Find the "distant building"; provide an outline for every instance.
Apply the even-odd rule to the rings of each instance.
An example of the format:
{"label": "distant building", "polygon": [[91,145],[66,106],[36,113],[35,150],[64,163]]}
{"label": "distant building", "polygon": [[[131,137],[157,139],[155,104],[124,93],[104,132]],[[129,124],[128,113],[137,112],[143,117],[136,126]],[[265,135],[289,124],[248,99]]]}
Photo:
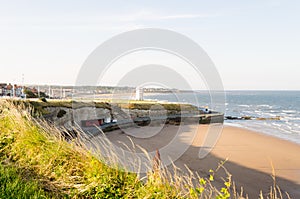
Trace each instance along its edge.
{"label": "distant building", "polygon": [[138,100],[143,100],[143,87],[136,87],[136,95],[135,99]]}
{"label": "distant building", "polygon": [[9,83],[6,87],[5,92],[5,96],[13,96],[13,86]]}
{"label": "distant building", "polygon": [[4,96],[5,94],[7,84],[5,83],[0,83],[0,96]]}
{"label": "distant building", "polygon": [[23,87],[21,86],[16,85],[14,86],[15,88],[14,92],[15,90],[15,96],[20,97],[23,95]]}
{"label": "distant building", "polygon": [[9,83],[9,84],[4,83],[0,83],[0,96],[7,96],[16,97],[20,97],[24,96],[23,92],[24,90],[23,91],[23,86],[20,86],[16,84],[13,85]]}

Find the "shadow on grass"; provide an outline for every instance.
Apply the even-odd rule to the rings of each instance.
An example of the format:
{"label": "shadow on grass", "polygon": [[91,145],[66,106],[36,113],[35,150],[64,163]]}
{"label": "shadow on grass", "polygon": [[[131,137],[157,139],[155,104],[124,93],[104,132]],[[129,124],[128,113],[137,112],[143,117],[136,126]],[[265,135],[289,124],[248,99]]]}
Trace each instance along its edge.
{"label": "shadow on grass", "polygon": [[[57,188],[55,192],[53,190],[54,186],[44,181],[42,181],[43,177],[30,170],[23,168],[17,168],[16,165],[12,166],[13,165],[8,165],[1,163],[0,166],[0,198],[58,198],[66,198],[67,196],[62,193],[61,194]],[[50,191],[49,187],[53,187]]]}

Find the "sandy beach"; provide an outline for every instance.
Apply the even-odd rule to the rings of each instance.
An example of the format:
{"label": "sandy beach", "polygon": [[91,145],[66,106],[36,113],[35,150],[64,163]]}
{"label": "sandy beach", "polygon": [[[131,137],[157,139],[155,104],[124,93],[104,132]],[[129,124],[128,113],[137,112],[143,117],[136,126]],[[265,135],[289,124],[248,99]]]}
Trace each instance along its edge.
{"label": "sandy beach", "polygon": [[[273,182],[271,177],[272,171],[272,164],[275,170],[276,181],[283,193],[288,192],[292,198],[300,198],[300,145],[296,144],[270,136],[248,130],[241,128],[225,126],[221,136],[212,152],[205,158],[199,161],[199,164],[196,164],[192,161],[188,164],[193,171],[204,171],[208,169],[218,161],[224,159],[228,158],[228,162],[224,165],[232,175],[238,187],[244,187],[245,192],[249,194],[250,198],[257,198],[260,190],[267,194],[269,189]],[[200,147],[202,142],[199,142],[203,137],[202,133],[197,133],[200,139],[196,139],[193,146]],[[200,132],[207,132],[207,126],[200,126]],[[188,162],[188,158],[184,156],[179,161]],[[186,152],[187,157],[191,153],[193,153],[193,149]]]}
{"label": "sandy beach", "polygon": [[[237,188],[243,187],[245,193],[249,194],[249,198],[258,198],[261,189],[265,195],[269,193],[270,186],[274,184],[271,176],[272,172],[272,164],[275,170],[277,184],[281,189],[283,193],[288,192],[292,198],[300,198],[300,146],[291,142],[241,128],[224,126],[221,136],[211,153],[202,159],[198,158],[199,149],[202,145],[204,139],[208,129],[208,125],[200,125],[197,131],[196,137],[188,149],[179,159],[174,163],[181,168],[186,164],[192,171],[197,172],[202,176],[207,176],[209,169],[215,169],[220,161],[228,159],[225,165],[226,169],[231,173]],[[170,125],[165,125],[158,134],[149,136],[149,138],[137,138],[130,136],[134,143],[141,146],[149,151],[152,151],[165,145],[171,140],[174,134],[178,130],[178,126]],[[128,138],[128,134],[124,134],[121,130],[111,132],[107,133],[107,137],[114,143],[118,145],[119,141],[126,143],[129,147],[131,143]],[[135,128],[125,130],[135,133],[149,132],[147,128],[154,128],[152,127],[144,127],[135,129]],[[220,171],[216,177],[220,177],[224,176],[224,172]],[[219,179],[214,183],[222,185],[222,181]]]}

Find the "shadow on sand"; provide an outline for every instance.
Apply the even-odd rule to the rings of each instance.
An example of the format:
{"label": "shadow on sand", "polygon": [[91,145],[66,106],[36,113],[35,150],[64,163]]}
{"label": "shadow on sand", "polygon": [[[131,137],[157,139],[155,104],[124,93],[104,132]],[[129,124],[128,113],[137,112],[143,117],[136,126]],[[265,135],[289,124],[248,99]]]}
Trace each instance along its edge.
{"label": "shadow on sand", "polygon": [[[232,179],[235,183],[238,193],[243,186],[244,194],[248,195],[250,199],[259,197],[260,191],[266,196],[270,193],[270,187],[274,185],[274,182],[271,175],[271,165],[269,173],[262,172],[257,170],[246,167],[230,161],[230,159],[226,161],[224,166],[232,176]],[[165,125],[160,133],[146,139],[144,138],[137,138],[131,135],[126,134],[122,130],[118,130],[106,133],[107,138],[116,145],[122,147],[124,143],[128,146],[132,145],[131,141],[137,145],[141,146],[148,151],[154,151],[170,142],[174,136],[174,131],[175,133],[179,126],[169,125]],[[200,147],[191,144],[182,156],[174,162],[176,166],[180,168],[184,171],[186,164],[191,171],[196,172],[202,177],[207,177],[209,174],[209,170],[217,168],[219,163],[225,160],[226,156],[224,159],[217,157],[210,153],[204,159],[199,159],[198,155]],[[283,198],[287,198],[284,192],[287,192],[291,198],[300,198],[300,184],[280,177],[276,177],[276,185],[279,186],[283,195]],[[224,170],[219,170],[216,174],[214,185],[217,187],[223,186],[222,176],[224,178],[227,176]],[[147,127],[141,127],[146,129],[142,130],[147,132]],[[196,142],[202,142],[200,139]],[[134,130],[133,128],[128,130]]]}

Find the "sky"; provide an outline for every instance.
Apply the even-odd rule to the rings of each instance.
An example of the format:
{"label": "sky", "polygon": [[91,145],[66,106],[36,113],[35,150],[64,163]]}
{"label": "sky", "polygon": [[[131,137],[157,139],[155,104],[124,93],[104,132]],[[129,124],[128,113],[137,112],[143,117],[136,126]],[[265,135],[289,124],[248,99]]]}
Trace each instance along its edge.
{"label": "sky", "polygon": [[160,1],[156,0],[148,1],[116,1],[78,0],[26,1],[18,0],[8,1],[0,0],[0,82],[34,84],[49,84],[74,85],[82,64],[97,46],[116,35],[124,32],[141,28],[160,28],[175,31],[188,37],[199,44],[203,48],[214,63],[220,75],[226,90],[300,90],[300,1],[285,0],[221,1],[198,1],[176,1],[172,0]]}

